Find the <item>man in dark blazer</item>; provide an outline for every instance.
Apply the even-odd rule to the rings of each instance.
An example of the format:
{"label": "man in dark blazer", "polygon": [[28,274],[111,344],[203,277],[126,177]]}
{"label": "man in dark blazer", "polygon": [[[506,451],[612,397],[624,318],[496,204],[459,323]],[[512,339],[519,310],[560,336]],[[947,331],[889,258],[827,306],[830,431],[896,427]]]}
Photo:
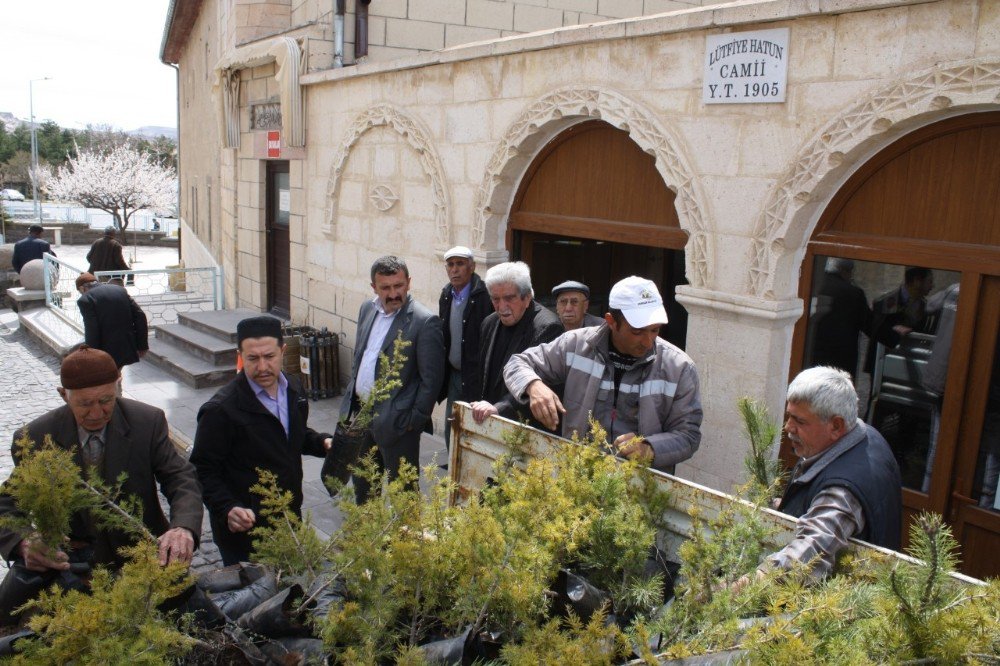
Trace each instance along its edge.
{"label": "man in dark blazer", "polygon": [[143,311],[122,286],[100,283],[92,273],[83,273],[76,279],[76,286],[81,295],[77,302],[84,321],[85,342],[90,346],[104,351],[111,355],[118,367],[138,362],[148,349],[148,321]]}
{"label": "man in dark blazer", "polygon": [[37,259],[42,259],[45,253],[55,255],[49,243],[40,237],[44,230],[43,227],[37,224],[32,224],[29,228],[29,233],[27,237],[15,243],[14,246],[12,260],[12,265],[15,271],[20,272],[23,266],[30,261]]}
{"label": "man in dark blazer", "polygon": [[481,382],[479,372],[480,331],[482,322],[493,310],[489,294],[483,281],[475,272],[475,263],[472,251],[465,246],[455,246],[444,254],[445,265],[449,281],[442,289],[439,301],[439,315],[441,319],[447,361],[446,376],[437,401],[447,398],[444,434],[446,446],[450,446],[450,424],[453,404],[457,400],[472,402],[477,398]]}
{"label": "man in dark blazer", "polygon": [[[102,351],[82,345],[64,358],[61,367],[61,386],[57,389],[66,404],[36,418],[15,434],[12,452],[16,463],[20,457],[17,442],[25,432],[30,440],[40,446],[47,435],[60,447],[74,452],[74,460],[85,472],[96,465],[104,481],[113,487],[122,473],[126,475],[123,494],[138,497],[142,505],[142,523],[158,538],[161,565],[173,561],[189,562],[200,537],[203,513],[201,496],[194,468],[180,456],[169,439],[166,418],[160,409],[132,400],[117,397],[118,368],[111,357]],[[98,527],[85,512],[72,517],[70,542],[93,548],[92,563],[119,566],[121,562],[118,549],[132,542],[128,534]],[[45,552],[31,536],[4,529],[0,533],[0,553],[7,559],[23,559],[25,567],[32,571],[65,570],[69,568],[69,556],[63,551]],[[17,514],[13,498],[0,491],[0,515]],[[170,519],[163,514],[156,486],[169,502]]]}
{"label": "man in dark blazer", "polygon": [[529,268],[524,262],[506,262],[490,268],[486,274],[485,281],[495,312],[484,320],[480,336],[480,387],[476,401],[472,405],[474,419],[480,423],[487,417],[494,414],[511,418],[531,418],[529,413],[520,413],[516,402],[511,398],[503,378],[503,369],[510,357],[527,349],[558,338],[565,330],[562,321],[552,312],[535,301]]}
{"label": "man in dark blazer", "polygon": [[[379,355],[392,356],[395,339],[401,331],[403,339],[411,343],[405,352],[406,359],[400,372],[400,384],[383,403],[376,406],[371,431],[378,466],[386,471],[391,480],[397,475],[402,460],[419,468],[419,442],[421,434],[430,424],[432,411],[444,379],[446,362],[441,320],[408,294],[411,281],[405,261],[389,254],[374,261],[370,272],[375,298],[361,304],[350,381],[341,405],[341,420],[347,419],[359,410],[361,402],[369,396],[379,371]],[[367,500],[372,489],[367,481],[355,475],[353,479],[356,499],[359,503]]]}
{"label": "man in dark blazer", "polygon": [[260,522],[261,497],[250,492],[250,487],[258,482],[258,467],[276,474],[278,486],[293,495],[292,509],[299,514],[302,503],[302,454],[324,457],[331,444],[331,434],[314,432],[307,424],[309,403],[297,380],[282,373],[284,346],[280,320],[269,315],[243,319],[237,326],[238,350],[244,369],[200,408],[194,444],[190,459],[197,470],[210,518],[214,540],[226,565],[249,560],[252,538],[248,532]]}

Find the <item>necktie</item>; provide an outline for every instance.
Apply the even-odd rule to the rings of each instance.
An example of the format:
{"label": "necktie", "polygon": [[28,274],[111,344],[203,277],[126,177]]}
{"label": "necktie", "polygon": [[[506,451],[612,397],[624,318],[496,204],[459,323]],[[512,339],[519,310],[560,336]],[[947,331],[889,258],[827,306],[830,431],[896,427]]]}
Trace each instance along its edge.
{"label": "necktie", "polygon": [[83,448],[83,457],[85,464],[89,467],[100,465],[103,454],[103,442],[98,434],[91,434],[88,438]]}

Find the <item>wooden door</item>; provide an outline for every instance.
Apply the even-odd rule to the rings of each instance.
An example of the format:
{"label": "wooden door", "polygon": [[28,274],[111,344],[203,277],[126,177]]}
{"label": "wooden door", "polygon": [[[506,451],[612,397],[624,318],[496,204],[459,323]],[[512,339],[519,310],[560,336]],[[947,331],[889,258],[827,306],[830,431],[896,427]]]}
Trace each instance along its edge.
{"label": "wooden door", "polygon": [[[797,322],[790,374],[817,363],[815,328],[821,325],[832,292],[827,287],[842,258],[853,261],[851,279],[876,311],[901,295],[908,271],[924,271],[933,283],[924,301],[942,306],[947,290],[953,290],[951,321],[941,311],[927,308],[897,344],[869,345],[868,332],[878,338],[878,331],[854,332],[849,340],[858,344],[857,365],[848,369],[856,376],[862,416],[884,433],[895,453],[903,475],[904,516],[907,526],[917,512],[932,511],[946,516],[962,546],[963,571],[978,576],[1000,576],[1000,559],[994,556],[1000,544],[1000,506],[996,502],[996,478],[1000,456],[998,404],[1000,397],[997,344],[1000,313],[1000,112],[964,115],[925,127],[898,141],[864,164],[836,195],[818,223],[803,264],[800,294],[807,305],[806,316]],[[943,376],[930,369],[935,358],[944,359]],[[905,293],[918,293],[922,287],[915,279]],[[783,446],[782,457],[791,462],[791,453]]]}
{"label": "wooden door", "polygon": [[627,133],[601,121],[591,121],[572,127],[549,143],[529,167],[517,193],[508,227],[508,247],[513,257],[529,263],[537,300],[550,307],[555,306],[549,290],[567,279],[582,281],[591,288],[590,313],[600,316],[606,312],[609,289],[616,281],[633,274],[655,280],[664,299],[670,322],[660,335],[683,348],[686,335],[687,312],[673,299],[677,284],[685,284],[683,251],[688,235],[680,229],[674,203],[675,196],[655,168],[655,160],[631,140]]}
{"label": "wooden door", "polygon": [[288,161],[273,161],[267,163],[266,183],[267,287],[267,307],[268,311],[284,319],[289,318],[290,308],[290,238],[289,229],[290,207],[289,166]]}

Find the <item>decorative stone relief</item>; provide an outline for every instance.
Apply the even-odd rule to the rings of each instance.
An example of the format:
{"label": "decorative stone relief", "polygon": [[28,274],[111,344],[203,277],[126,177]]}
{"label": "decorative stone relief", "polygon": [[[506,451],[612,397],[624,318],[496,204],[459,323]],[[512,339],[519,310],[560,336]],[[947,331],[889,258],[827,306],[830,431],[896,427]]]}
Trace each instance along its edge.
{"label": "decorative stone relief", "polygon": [[784,177],[776,185],[754,227],[750,250],[747,290],[749,295],[770,299],[794,296],[796,263],[792,259],[810,237],[816,216],[803,209],[834,193],[817,193],[817,185],[852,162],[844,157],[864,144],[889,144],[904,134],[905,128],[898,128],[901,122],[923,114],[934,114],[931,121],[955,113],[956,107],[1000,103],[1000,62],[968,62],[956,66],[930,69],[881,89],[843,112],[825,126],[808,142]]}
{"label": "decorative stone relief", "polygon": [[[386,126],[398,133],[419,156],[420,163],[430,182],[433,199],[435,226],[435,242],[438,247],[448,247],[450,239],[450,226],[448,220],[448,201],[445,188],[444,170],[427,132],[412,118],[403,111],[389,104],[379,104],[362,113],[350,126],[336,151],[332,164],[327,196],[329,201],[327,216],[323,232],[333,237],[336,231],[340,180],[352,148],[367,131],[375,127]],[[392,201],[387,208],[379,210],[389,210],[396,201]],[[389,193],[396,195],[386,187]]]}
{"label": "decorative stone relief", "polygon": [[389,211],[397,202],[399,198],[389,186],[381,184],[372,188],[369,195],[369,199],[375,208],[383,212]]}
{"label": "decorative stone relief", "polygon": [[690,236],[686,250],[687,274],[691,285],[704,288],[710,287],[714,252],[707,222],[710,217],[706,200],[693,176],[693,170],[679,139],[659,123],[654,114],[636,102],[613,90],[595,88],[565,88],[554,91],[533,102],[508,128],[488,162],[483,180],[476,194],[473,239],[480,254],[493,249],[492,245],[498,243],[520,179],[540,148],[562,131],[576,123],[592,119],[600,119],[628,133],[634,142],[655,158],[655,164],[665,183],[676,195],[675,203],[680,225]]}

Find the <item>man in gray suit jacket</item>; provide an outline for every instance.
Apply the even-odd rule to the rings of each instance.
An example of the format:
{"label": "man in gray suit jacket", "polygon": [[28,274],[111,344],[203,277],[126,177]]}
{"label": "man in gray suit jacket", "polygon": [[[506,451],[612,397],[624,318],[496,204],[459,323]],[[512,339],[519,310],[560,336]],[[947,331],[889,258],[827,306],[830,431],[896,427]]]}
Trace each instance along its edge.
{"label": "man in gray suit jacket", "polygon": [[[379,370],[378,358],[382,352],[391,357],[398,333],[411,344],[406,350],[406,360],[400,372],[401,385],[391,393],[388,399],[375,408],[376,413],[371,429],[377,464],[393,479],[397,474],[402,460],[419,467],[419,442],[422,431],[429,425],[432,411],[444,378],[446,360],[440,319],[408,294],[411,281],[405,261],[389,254],[376,260],[371,267],[371,285],[376,296],[360,307],[351,379],[341,406],[341,420],[351,416],[371,391]],[[359,503],[369,499],[369,483],[355,475],[353,480],[356,498]]]}

